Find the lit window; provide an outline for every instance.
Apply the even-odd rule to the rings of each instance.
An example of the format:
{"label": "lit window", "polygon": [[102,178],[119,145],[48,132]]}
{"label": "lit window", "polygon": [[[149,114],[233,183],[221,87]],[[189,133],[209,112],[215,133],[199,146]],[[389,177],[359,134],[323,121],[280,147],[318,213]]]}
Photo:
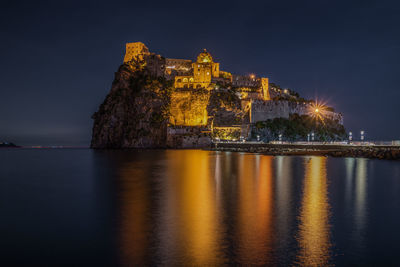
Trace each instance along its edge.
{"label": "lit window", "polygon": [[207,75],[209,75],[209,72],[207,72]]}

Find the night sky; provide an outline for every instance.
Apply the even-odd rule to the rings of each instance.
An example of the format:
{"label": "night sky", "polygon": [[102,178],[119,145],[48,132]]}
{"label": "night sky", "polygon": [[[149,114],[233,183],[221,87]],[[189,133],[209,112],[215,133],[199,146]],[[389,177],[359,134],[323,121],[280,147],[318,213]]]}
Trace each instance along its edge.
{"label": "night sky", "polygon": [[383,140],[400,139],[400,124],[398,119],[400,112],[400,5],[398,1],[277,1],[184,1],[180,2],[164,1],[158,3],[154,1],[90,1],[3,1],[0,10],[0,141],[12,141],[21,145],[70,145],[89,146],[92,124],[91,116],[102,102],[110,89],[114,74],[122,62],[126,42],[143,41],[151,51],[167,57],[194,59],[203,48],[207,49],[224,70],[239,74],[255,73],[260,76],[265,76],[282,87],[293,89],[306,98],[317,98],[327,103],[343,114],[346,129],[353,132],[357,140],[360,130],[366,130],[368,139]]}

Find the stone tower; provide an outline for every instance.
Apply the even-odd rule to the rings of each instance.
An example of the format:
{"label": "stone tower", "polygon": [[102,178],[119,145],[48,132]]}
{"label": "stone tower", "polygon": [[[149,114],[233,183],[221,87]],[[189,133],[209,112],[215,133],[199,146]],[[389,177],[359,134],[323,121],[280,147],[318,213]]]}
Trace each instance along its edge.
{"label": "stone tower", "polygon": [[142,60],[145,55],[149,55],[150,54],[149,50],[146,46],[146,45],[141,42],[136,42],[132,43],[126,43],[126,51],[124,59],[124,63],[132,60],[132,58],[137,57]]}

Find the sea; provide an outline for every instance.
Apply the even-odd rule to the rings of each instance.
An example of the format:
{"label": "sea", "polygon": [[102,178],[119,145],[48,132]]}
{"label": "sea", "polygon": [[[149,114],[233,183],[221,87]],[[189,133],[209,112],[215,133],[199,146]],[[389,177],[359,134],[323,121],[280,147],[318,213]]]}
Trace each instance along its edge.
{"label": "sea", "polygon": [[197,150],[117,150],[0,148],[0,266],[219,266],[242,265],[293,266],[399,266],[400,236],[400,162],[361,158],[337,158],[317,156],[272,156],[259,154]]}

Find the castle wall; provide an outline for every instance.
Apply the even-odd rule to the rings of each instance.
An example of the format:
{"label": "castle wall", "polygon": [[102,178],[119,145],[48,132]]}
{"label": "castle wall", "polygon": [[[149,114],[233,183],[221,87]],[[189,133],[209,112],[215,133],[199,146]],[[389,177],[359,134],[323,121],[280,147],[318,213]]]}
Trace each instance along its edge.
{"label": "castle wall", "polygon": [[131,61],[133,57],[138,57],[142,60],[144,55],[149,55],[150,53],[148,48],[143,43],[139,42],[135,42],[133,43],[126,43],[126,52],[124,58],[124,63],[127,62]]}
{"label": "castle wall", "polygon": [[248,76],[242,75],[232,75],[232,85],[235,87],[259,87],[260,85],[260,78],[253,77],[246,75]]}
{"label": "castle wall", "polygon": [[171,98],[170,119],[170,123],[173,125],[198,126],[203,126],[207,125],[208,120],[207,107],[210,96],[209,91],[202,89],[189,89],[187,90],[178,90],[172,93]]}
{"label": "castle wall", "polygon": [[167,127],[167,146],[175,148],[192,148],[205,147],[211,145],[211,141],[210,132],[202,127],[191,127],[180,126],[176,127]]}
{"label": "castle wall", "polygon": [[261,78],[261,84],[262,90],[263,100],[269,100],[271,99],[269,91],[269,85],[268,78]]}
{"label": "castle wall", "polygon": [[191,60],[181,59],[176,59],[166,58],[166,71],[168,75],[183,75],[187,73],[191,72],[192,68],[192,62]]}
{"label": "castle wall", "polygon": [[[251,110],[250,119],[252,124],[258,121],[264,121],[269,119],[280,118],[289,118],[290,114],[308,115],[310,111],[310,104],[306,103],[299,102],[279,101],[270,101],[254,100],[251,104]],[[343,118],[341,114],[334,112],[328,111],[324,111],[323,114],[324,117],[336,120],[341,124],[343,124]]]}
{"label": "castle wall", "polygon": [[289,106],[287,101],[266,101],[256,100],[251,102],[251,123],[254,123],[258,121],[264,121],[270,119],[278,118],[280,117],[285,118],[289,118],[290,111]]}

